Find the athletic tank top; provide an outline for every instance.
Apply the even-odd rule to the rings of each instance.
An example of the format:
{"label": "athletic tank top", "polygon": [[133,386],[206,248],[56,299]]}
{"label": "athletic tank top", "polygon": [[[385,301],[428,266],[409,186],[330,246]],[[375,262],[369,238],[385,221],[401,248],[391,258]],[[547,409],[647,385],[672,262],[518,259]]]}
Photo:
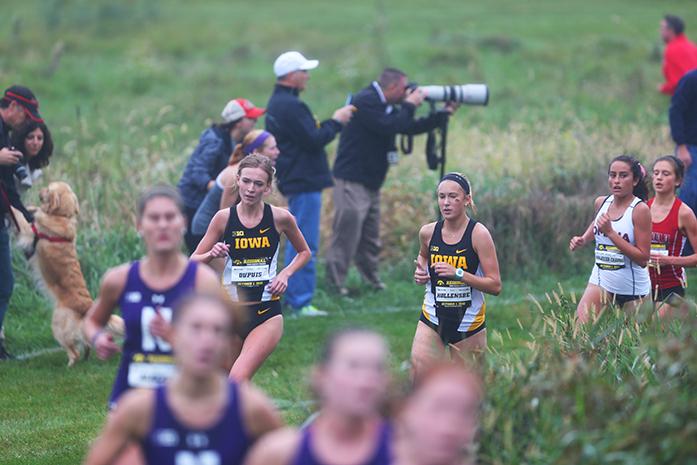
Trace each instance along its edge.
{"label": "athletic tank top", "polygon": [[439,262],[446,262],[455,267],[478,276],[483,276],[478,255],[475,251],[472,242],[472,233],[477,223],[474,219],[470,219],[460,240],[455,244],[446,244],[442,237],[443,220],[436,223],[429,245],[428,268],[430,280],[426,285],[424,301],[422,308],[425,317],[434,324],[449,323],[456,323],[460,332],[474,331],[484,323],[486,308],[484,296],[480,290],[474,289],[456,278],[448,279],[436,275],[432,265]]}
{"label": "athletic tank top", "polygon": [[264,203],[263,215],[259,224],[251,228],[246,228],[239,219],[236,206],[231,206],[229,217],[222,240],[230,246],[223,273],[223,284],[233,299],[242,302],[264,302],[279,299],[267,291],[267,285],[276,275],[280,236],[275,227],[272,208],[269,204]]}
{"label": "athletic tank top", "polygon": [[[389,465],[392,461],[391,441],[392,433],[390,425],[385,421],[378,432],[379,436],[378,442],[373,455],[366,461],[360,464],[355,465]],[[324,465],[314,454],[312,446],[312,425],[302,431],[302,436],[300,446],[296,456],[291,465]]]}
{"label": "athletic tank top", "polygon": [[[685,238],[679,228],[679,211],[683,201],[676,197],[668,214],[661,222],[652,222],[651,247],[651,253],[666,256],[681,256],[685,242]],[[659,274],[658,269],[651,267],[649,270],[652,286],[652,290],[661,289],[667,289],[677,287],[686,287],[686,278],[683,267],[677,266],[661,265]],[[648,201],[649,208],[653,205],[653,198]]]}
{"label": "athletic tank top", "polygon": [[131,388],[151,388],[159,385],[174,374],[175,368],[171,346],[165,341],[152,335],[148,327],[158,311],[166,321],[171,321],[173,307],[180,298],[194,290],[197,266],[196,262],[189,262],[180,281],[164,292],[158,292],[149,288],[140,277],[140,261],[134,261],[128,272],[126,285],[118,303],[125,323],[125,336],[120,364],[110,398],[110,407],[114,407],[117,400],[123,392]]}
{"label": "athletic tank top", "polygon": [[220,181],[220,174],[219,174],[212,187],[207,193],[201,204],[199,206],[192,220],[191,228],[193,234],[200,235],[204,235],[213,217],[220,209],[220,204],[223,192],[223,187]]}
{"label": "athletic tank top", "polygon": [[[610,195],[603,202],[595,218],[593,230],[595,237],[595,264],[589,282],[598,286],[613,294],[633,296],[647,296],[650,291],[650,280],[648,271],[645,267],[641,267],[623,254],[619,249],[605,234],[601,233],[597,227],[597,221],[600,216],[606,213],[614,200],[614,196]],[[631,203],[619,218],[611,223],[613,229],[623,238],[632,245],[636,245],[632,217],[634,207],[642,201],[635,196]]]}
{"label": "athletic tank top", "polygon": [[152,465],[214,465],[241,464],[250,444],[250,438],[245,430],[241,415],[238,386],[234,383],[229,383],[228,403],[213,425],[205,429],[193,429],[181,423],[174,415],[168,403],[166,386],[159,386],[155,392],[155,404],[153,421],[150,430],[141,443],[146,463]]}

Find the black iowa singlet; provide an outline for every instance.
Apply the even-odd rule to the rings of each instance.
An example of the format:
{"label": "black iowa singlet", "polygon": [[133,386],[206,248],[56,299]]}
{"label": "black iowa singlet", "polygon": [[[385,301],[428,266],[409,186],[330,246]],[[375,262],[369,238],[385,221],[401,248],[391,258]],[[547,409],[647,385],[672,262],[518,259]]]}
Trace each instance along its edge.
{"label": "black iowa singlet", "polygon": [[446,324],[455,326],[457,331],[464,333],[474,331],[484,324],[486,307],[484,297],[482,292],[469,286],[456,278],[445,278],[437,276],[432,267],[433,263],[445,262],[455,267],[478,276],[482,276],[479,258],[472,245],[472,233],[477,222],[471,218],[461,238],[456,244],[446,244],[442,237],[443,220],[436,223],[429,245],[428,268],[431,282],[427,283],[422,309],[423,317],[431,323],[440,326]]}
{"label": "black iowa singlet", "polygon": [[236,206],[231,207],[228,221],[222,239],[230,247],[223,274],[223,284],[233,299],[240,302],[263,302],[272,300],[272,294],[265,289],[267,285],[276,275],[277,261],[280,236],[275,227],[271,205],[264,203],[264,209],[262,218],[259,224],[251,228],[245,227],[239,219]]}

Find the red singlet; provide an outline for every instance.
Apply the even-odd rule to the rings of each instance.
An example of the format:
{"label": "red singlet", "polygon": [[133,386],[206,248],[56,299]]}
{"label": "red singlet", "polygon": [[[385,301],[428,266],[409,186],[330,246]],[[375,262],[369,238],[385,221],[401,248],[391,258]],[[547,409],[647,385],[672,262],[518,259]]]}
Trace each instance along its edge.
{"label": "red singlet", "polygon": [[[667,216],[660,222],[652,222],[651,247],[651,253],[669,256],[681,256],[685,242],[685,238],[679,229],[679,211],[683,201],[676,197],[672,206]],[[652,293],[658,289],[663,290],[678,287],[686,287],[686,278],[683,267],[678,266],[660,265],[660,275],[655,267],[649,267],[652,289]],[[653,205],[654,197],[648,201],[649,208]]]}

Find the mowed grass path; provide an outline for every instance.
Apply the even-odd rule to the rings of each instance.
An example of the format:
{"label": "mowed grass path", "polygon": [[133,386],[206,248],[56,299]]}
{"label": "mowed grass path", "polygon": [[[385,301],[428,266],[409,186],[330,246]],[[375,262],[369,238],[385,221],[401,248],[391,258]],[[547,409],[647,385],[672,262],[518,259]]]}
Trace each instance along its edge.
{"label": "mowed grass path", "polygon": [[[44,354],[25,360],[3,363],[0,369],[0,384],[4,392],[0,399],[0,464],[74,464],[80,461],[103,423],[106,413],[106,404],[118,363],[117,358],[106,362],[98,361],[94,356],[70,369],[66,367],[66,355],[61,351]],[[379,293],[365,291],[350,298],[337,298],[320,290],[319,303],[331,312],[330,318],[286,319],[285,334],[279,346],[254,379],[277,403],[288,423],[299,424],[312,412],[311,397],[308,388],[308,372],[325,335],[334,328],[351,324],[360,324],[379,330],[388,337],[392,351],[392,363],[397,381],[405,377],[403,362],[408,360],[411,341],[418,316],[423,290],[407,281],[406,270],[391,282],[387,291]],[[528,292],[539,293],[545,291],[542,287],[511,283],[502,297],[488,299],[489,342],[495,351],[503,354],[523,348],[528,337],[526,329],[534,316],[526,297]],[[12,318],[14,349],[19,354],[56,347],[50,333],[50,312],[45,302],[40,302],[35,308]],[[564,284],[565,288],[579,288],[584,282],[573,280]]]}

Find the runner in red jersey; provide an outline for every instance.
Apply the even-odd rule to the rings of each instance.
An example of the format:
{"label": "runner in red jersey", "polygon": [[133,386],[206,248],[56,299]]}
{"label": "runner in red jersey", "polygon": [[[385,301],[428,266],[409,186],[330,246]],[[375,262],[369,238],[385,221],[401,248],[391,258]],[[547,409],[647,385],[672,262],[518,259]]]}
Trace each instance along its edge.
{"label": "runner in red jersey", "polygon": [[652,222],[651,262],[650,272],[653,299],[658,305],[659,315],[664,316],[672,311],[673,306],[683,307],[685,291],[687,284],[683,266],[697,266],[697,254],[681,257],[686,238],[697,245],[697,219],[691,208],[676,197],[676,190],[684,178],[684,166],[681,160],[673,156],[664,156],[654,161],[652,182],[656,196],[648,201],[651,212]]}

